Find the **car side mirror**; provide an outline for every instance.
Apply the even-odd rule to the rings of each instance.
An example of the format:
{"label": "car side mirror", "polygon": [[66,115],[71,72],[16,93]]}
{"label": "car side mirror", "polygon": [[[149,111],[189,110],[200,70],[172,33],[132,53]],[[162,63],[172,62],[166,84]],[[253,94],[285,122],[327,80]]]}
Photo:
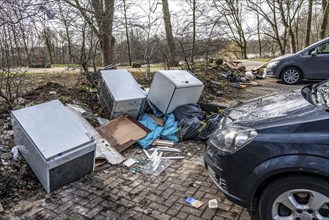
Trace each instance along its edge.
{"label": "car side mirror", "polygon": [[312,57],[313,56],[316,56],[318,53],[317,49],[315,49],[315,50],[311,52]]}

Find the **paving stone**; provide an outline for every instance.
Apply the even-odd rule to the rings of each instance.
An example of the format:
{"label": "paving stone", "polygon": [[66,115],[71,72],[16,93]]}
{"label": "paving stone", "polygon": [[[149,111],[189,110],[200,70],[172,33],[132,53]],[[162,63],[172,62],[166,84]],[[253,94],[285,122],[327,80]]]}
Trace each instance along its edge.
{"label": "paving stone", "polygon": [[162,198],[166,199],[170,197],[175,191],[174,189],[167,188],[161,195]]}
{"label": "paving stone", "polygon": [[188,206],[184,205],[181,210],[192,215],[200,217],[202,215],[202,211],[194,207],[190,206]]}
{"label": "paving stone", "polygon": [[110,210],[105,211],[107,212],[102,212],[102,216],[106,217],[105,218],[105,219],[110,220],[115,220],[119,218],[120,216],[119,214],[114,211]]}
{"label": "paving stone", "polygon": [[205,219],[192,215],[190,215],[186,218],[189,220],[203,220]]}
{"label": "paving stone", "polygon": [[214,217],[216,213],[216,209],[211,209],[207,208],[202,215],[202,218],[207,219],[212,219],[213,217],[213,215]]}
{"label": "paving stone", "polygon": [[87,213],[83,215],[89,218],[92,218],[102,211],[103,209],[103,207],[99,205],[97,206],[88,212],[89,213]]}
{"label": "paving stone", "polygon": [[165,199],[164,205],[169,207],[176,203],[176,202],[179,198],[179,197],[173,194],[174,195],[171,195],[166,201]]}
{"label": "paving stone", "polygon": [[59,214],[63,212],[67,209],[71,207],[74,203],[71,201],[69,201],[67,202],[55,209],[54,210],[55,213]]}
{"label": "paving stone", "polygon": [[91,209],[92,208],[96,207],[99,203],[103,201],[103,198],[101,197],[97,197],[95,198],[89,202],[89,203],[85,205],[86,207]]}
{"label": "paving stone", "polygon": [[168,220],[172,217],[171,216],[155,210],[153,210],[151,215],[155,218],[161,220]]}
{"label": "paving stone", "polygon": [[80,205],[73,205],[71,208],[73,212],[83,215],[84,215],[89,212],[89,209],[84,207]]}
{"label": "paving stone", "polygon": [[176,216],[178,218],[182,219],[186,219],[188,215],[188,213],[181,211],[180,210]]}
{"label": "paving stone", "polygon": [[68,217],[68,219],[73,220],[82,220],[87,219],[82,216],[76,213],[71,213]]}
{"label": "paving stone", "polygon": [[179,211],[180,211],[183,206],[182,204],[176,203],[172,205],[166,212],[166,214],[168,214],[172,216],[176,216]]}
{"label": "paving stone", "polygon": [[251,217],[247,210],[245,209],[244,208],[239,218],[239,220],[250,220],[251,218]]}
{"label": "paving stone", "polygon": [[225,211],[230,211],[230,210],[232,206],[233,205],[230,205],[222,203],[218,203],[218,208]]}
{"label": "paving stone", "polygon": [[57,217],[56,217],[51,220],[65,220],[69,217],[64,213],[59,214]]}
{"label": "paving stone", "polygon": [[155,202],[151,202],[149,205],[149,208],[163,212],[164,212],[169,208],[165,206]]}

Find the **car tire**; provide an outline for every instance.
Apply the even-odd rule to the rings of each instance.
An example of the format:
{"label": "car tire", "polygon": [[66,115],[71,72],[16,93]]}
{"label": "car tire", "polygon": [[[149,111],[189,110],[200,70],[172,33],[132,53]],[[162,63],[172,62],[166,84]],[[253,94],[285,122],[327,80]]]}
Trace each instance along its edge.
{"label": "car tire", "polygon": [[281,78],[282,82],[286,84],[290,84],[291,85],[296,84],[300,82],[302,78],[302,74],[300,70],[298,68],[292,67],[288,67],[282,71]]}
{"label": "car tire", "polygon": [[258,205],[258,213],[256,214],[254,219],[268,220],[271,219],[305,219],[329,219],[329,181],[322,178],[304,175],[291,175],[289,176],[283,177],[271,183],[266,187],[261,195]]}

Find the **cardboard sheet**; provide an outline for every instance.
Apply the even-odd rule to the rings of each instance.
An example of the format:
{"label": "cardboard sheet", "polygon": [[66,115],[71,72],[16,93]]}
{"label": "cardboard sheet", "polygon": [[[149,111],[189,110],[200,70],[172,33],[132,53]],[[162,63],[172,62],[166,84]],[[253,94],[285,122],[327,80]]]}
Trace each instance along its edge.
{"label": "cardboard sheet", "polygon": [[150,130],[129,115],[124,115],[108,122],[101,126],[96,128],[96,129],[111,145],[113,147],[119,152],[121,152],[136,142],[140,139],[146,136],[150,131]]}

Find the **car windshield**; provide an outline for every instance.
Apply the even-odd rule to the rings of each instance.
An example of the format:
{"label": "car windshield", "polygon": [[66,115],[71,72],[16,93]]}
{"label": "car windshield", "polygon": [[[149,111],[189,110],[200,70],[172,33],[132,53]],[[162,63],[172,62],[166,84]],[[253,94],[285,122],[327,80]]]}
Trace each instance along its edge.
{"label": "car windshield", "polygon": [[329,80],[326,81],[318,84],[313,85],[311,95],[313,103],[317,106],[326,111],[329,111]]}

